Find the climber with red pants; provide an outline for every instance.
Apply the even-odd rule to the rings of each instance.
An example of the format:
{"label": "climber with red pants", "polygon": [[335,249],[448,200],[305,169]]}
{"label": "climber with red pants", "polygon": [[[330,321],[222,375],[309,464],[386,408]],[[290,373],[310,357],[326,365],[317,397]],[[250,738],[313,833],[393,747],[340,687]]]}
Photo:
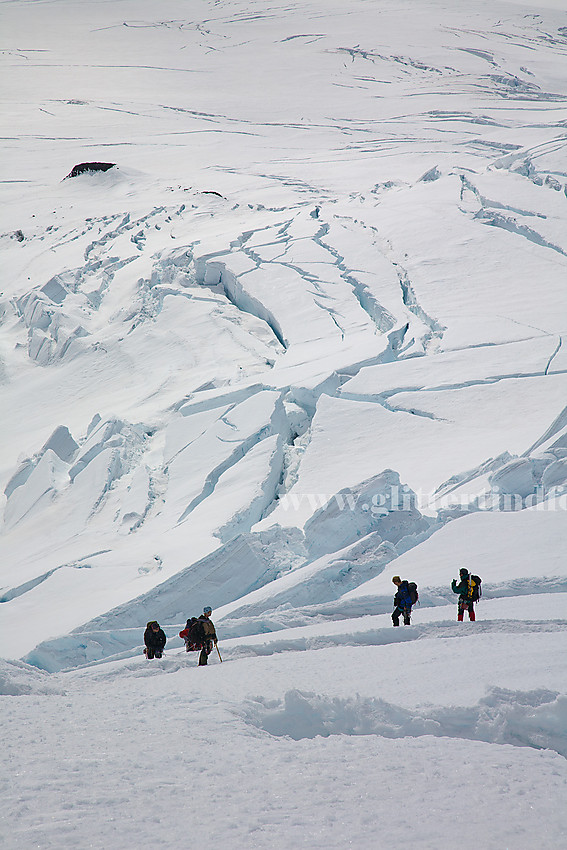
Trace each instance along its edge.
{"label": "climber with red pants", "polygon": [[454,593],[459,594],[458,607],[458,621],[463,621],[465,610],[468,610],[470,621],[475,621],[475,616],[474,603],[479,600],[481,593],[481,581],[480,577],[470,574],[466,568],[460,568],[460,583],[454,578],[451,586]]}

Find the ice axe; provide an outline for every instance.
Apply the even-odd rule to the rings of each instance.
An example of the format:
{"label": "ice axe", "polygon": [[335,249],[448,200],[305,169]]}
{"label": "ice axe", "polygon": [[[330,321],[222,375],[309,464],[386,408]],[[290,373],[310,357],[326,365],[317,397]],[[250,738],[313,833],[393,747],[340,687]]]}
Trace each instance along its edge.
{"label": "ice axe", "polygon": [[222,664],[222,658],[220,654],[220,652],[218,648],[218,644],[215,644],[220,661]]}

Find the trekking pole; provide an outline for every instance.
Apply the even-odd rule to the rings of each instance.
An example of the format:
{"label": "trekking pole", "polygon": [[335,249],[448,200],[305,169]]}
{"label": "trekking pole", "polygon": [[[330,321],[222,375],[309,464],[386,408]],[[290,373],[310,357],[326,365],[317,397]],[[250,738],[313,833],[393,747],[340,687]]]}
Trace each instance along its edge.
{"label": "trekking pole", "polygon": [[216,644],[216,647],[219,658],[221,663],[222,663],[222,658],[220,654],[220,652],[218,648],[218,644]]}

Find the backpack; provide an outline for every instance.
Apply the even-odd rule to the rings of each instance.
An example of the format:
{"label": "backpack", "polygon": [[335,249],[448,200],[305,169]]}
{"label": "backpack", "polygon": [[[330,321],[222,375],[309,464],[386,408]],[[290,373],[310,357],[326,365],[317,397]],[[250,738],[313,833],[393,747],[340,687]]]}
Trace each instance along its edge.
{"label": "backpack", "polygon": [[411,600],[412,605],[416,604],[419,600],[419,596],[416,582],[408,582],[408,590]]}
{"label": "backpack", "polygon": [[198,618],[192,617],[187,620],[185,629],[179,632],[179,636],[184,639],[188,651],[200,650],[201,646],[200,642],[202,639],[200,636],[200,629],[195,629],[196,624],[198,624]]}
{"label": "backpack", "polygon": [[481,584],[482,580],[479,576],[472,574],[469,577],[469,599],[474,602],[478,601],[481,597],[482,593]]}
{"label": "backpack", "polygon": [[195,649],[200,649],[205,640],[205,636],[202,621],[197,618],[192,618],[193,621],[190,627],[188,637],[189,642],[194,645]]}

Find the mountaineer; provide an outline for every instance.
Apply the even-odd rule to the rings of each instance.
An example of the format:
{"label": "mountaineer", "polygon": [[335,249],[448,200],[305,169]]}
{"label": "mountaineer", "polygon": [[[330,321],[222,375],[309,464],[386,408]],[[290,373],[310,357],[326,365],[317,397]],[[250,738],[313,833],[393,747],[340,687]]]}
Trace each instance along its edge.
{"label": "mountaineer", "polygon": [[474,603],[480,599],[481,595],[481,580],[479,576],[469,574],[467,569],[461,568],[459,572],[460,576],[460,583],[454,578],[451,586],[454,593],[459,594],[458,607],[458,621],[463,621],[465,610],[468,610],[470,621],[475,621],[475,616]]}
{"label": "mountaineer", "polygon": [[167,639],[165,634],[157,621],[149,621],[144,634],[144,640],[145,646],[144,653],[148,659],[161,658]]}
{"label": "mountaineer", "polygon": [[400,615],[403,615],[404,625],[410,625],[412,607],[418,600],[417,586],[415,582],[402,581],[399,576],[393,576],[392,581],[397,588],[397,591],[394,597],[394,609],[392,615],[392,620],[395,627],[399,626]]}
{"label": "mountaineer", "polygon": [[190,628],[186,637],[186,641],[196,649],[200,649],[199,666],[207,665],[208,661],[208,657],[212,651],[214,646],[217,646],[217,637],[215,627],[210,618],[212,613],[212,608],[209,606],[205,606],[202,614],[198,619],[194,620]]}

